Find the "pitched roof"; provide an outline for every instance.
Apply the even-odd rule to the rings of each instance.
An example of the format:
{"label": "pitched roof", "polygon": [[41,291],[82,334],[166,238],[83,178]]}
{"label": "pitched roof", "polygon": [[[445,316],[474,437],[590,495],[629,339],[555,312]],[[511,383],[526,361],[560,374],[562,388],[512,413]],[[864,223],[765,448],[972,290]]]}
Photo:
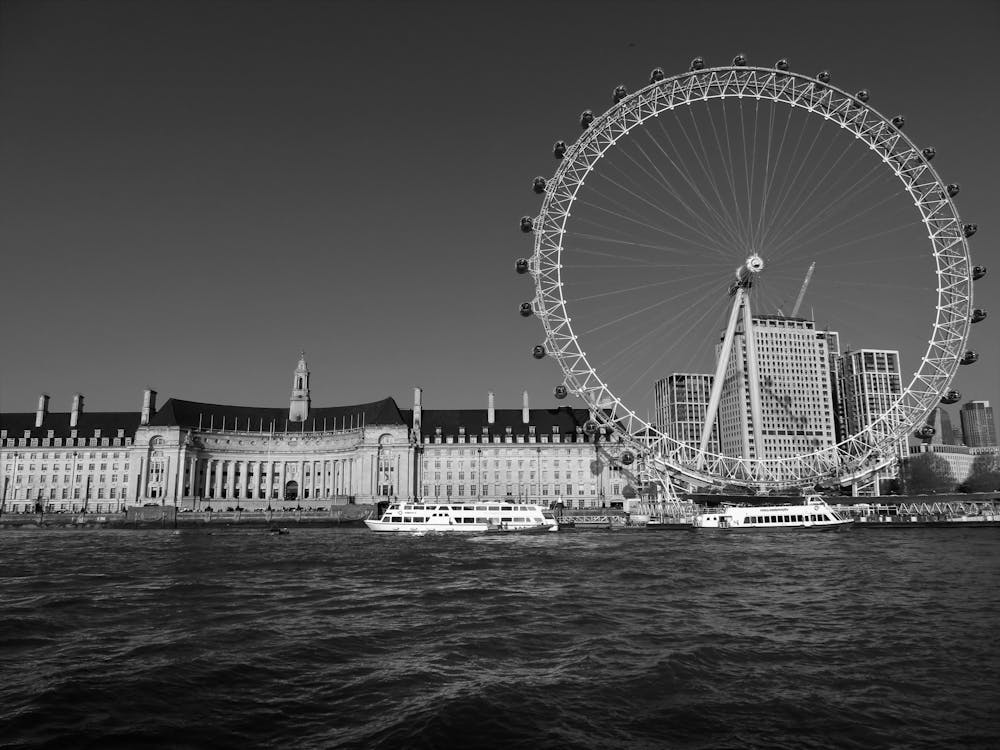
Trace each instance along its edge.
{"label": "pitched roof", "polygon": [[96,430],[101,430],[101,437],[117,437],[117,430],[124,430],[125,437],[133,437],[139,425],[140,412],[91,412],[81,411],[75,428],[70,427],[70,412],[50,412],[44,415],[41,427],[35,427],[36,412],[8,413],[0,413],[0,430],[7,430],[9,438],[15,437],[19,438],[24,437],[24,432],[30,430],[30,438],[45,438],[51,430],[54,437],[65,438],[70,437],[71,430],[76,429],[78,437],[93,437]]}
{"label": "pitched roof", "polygon": [[194,429],[200,428],[264,430],[287,431],[337,429],[352,425],[402,425],[406,424],[395,402],[390,396],[379,401],[355,405],[330,407],[310,408],[308,418],[304,423],[288,422],[289,407],[257,407],[226,405],[189,401],[172,398],[166,401],[150,420],[150,425],[177,426]]}
{"label": "pitched roof", "polygon": [[561,434],[575,433],[589,418],[588,410],[569,407],[559,407],[548,409],[529,409],[529,421],[526,425],[523,420],[522,409],[494,409],[494,423],[488,423],[488,409],[422,410],[421,426],[423,435],[433,436],[440,427],[442,435],[457,435],[460,427],[464,427],[466,434],[481,434],[485,427],[492,434],[504,434],[509,426],[512,434],[527,434],[529,426],[533,426],[538,433],[552,434],[553,427],[558,427]]}

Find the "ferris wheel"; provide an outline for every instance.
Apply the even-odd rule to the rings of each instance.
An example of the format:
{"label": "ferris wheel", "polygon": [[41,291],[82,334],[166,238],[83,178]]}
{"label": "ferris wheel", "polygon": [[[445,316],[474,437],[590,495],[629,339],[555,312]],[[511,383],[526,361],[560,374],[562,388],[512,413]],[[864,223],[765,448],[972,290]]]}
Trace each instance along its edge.
{"label": "ferris wheel", "polygon": [[[870,92],[849,93],[833,85],[828,71],[812,77],[792,72],[784,59],[769,67],[751,66],[742,54],[729,65],[708,68],[699,57],[679,76],[653,69],[648,84],[630,95],[624,85],[614,89],[612,107],[602,114],[583,111],[579,139],[552,147],[559,166],[551,178],[535,177],[532,190],[543,197],[539,214],[521,218],[521,230],[535,239],[533,255],[517,260],[516,270],[534,280],[534,298],[521,304],[521,315],[539,317],[546,336],[532,354],[555,359],[563,373],[555,397],[579,396],[592,413],[584,432],[612,434],[624,448],[624,462],[639,460],[661,476],[696,486],[735,484],[764,489],[836,481],[847,484],[887,464],[913,430],[927,438],[926,416],[936,405],[960,400],[950,386],[959,366],[975,363],[977,354],[967,349],[970,327],[987,316],[973,304],[973,285],[987,270],[971,263],[968,239],[977,227],[961,221],[955,202],[960,186],[943,182],[931,164],[935,149],[917,146],[904,132],[904,117],[886,118],[869,104]],[[858,381],[838,380],[840,346],[860,355]]]}

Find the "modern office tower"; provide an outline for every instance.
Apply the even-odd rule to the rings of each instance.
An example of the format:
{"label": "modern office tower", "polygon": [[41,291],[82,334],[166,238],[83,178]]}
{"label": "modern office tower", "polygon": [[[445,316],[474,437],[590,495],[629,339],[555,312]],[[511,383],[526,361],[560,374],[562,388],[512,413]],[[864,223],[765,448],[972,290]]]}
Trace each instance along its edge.
{"label": "modern office tower", "polygon": [[[870,425],[890,408],[902,394],[902,386],[898,350],[884,350],[861,349],[856,351],[847,351],[839,359],[840,396],[843,406],[847,434],[855,434]],[[950,435],[950,420],[947,428]],[[935,433],[943,435],[943,430]]]}
{"label": "modern office tower", "polygon": [[[694,448],[699,446],[710,397],[713,381],[713,375],[700,373],[674,373],[657,381],[654,385],[655,413],[656,425],[663,433]],[[711,452],[719,452],[718,420],[716,421],[707,449]]]}
{"label": "modern office tower", "polygon": [[[827,332],[816,331],[814,321],[775,315],[754,316],[752,322],[760,386],[761,403],[760,446],[754,445],[746,345],[742,330],[737,330],[722,389],[718,421],[722,454],[755,458],[775,458],[795,456],[834,445],[836,441]],[[716,357],[721,356],[722,344],[718,344]]]}
{"label": "modern office tower", "polygon": [[829,363],[831,395],[835,417],[835,436],[837,441],[843,440],[850,434],[847,430],[846,410],[841,390],[841,355],[839,333],[828,330],[820,332],[826,339],[829,358]]}
{"label": "modern office tower", "polygon": [[988,401],[970,401],[963,405],[960,412],[960,416],[965,445],[972,447],[997,446],[997,441],[993,409]]}

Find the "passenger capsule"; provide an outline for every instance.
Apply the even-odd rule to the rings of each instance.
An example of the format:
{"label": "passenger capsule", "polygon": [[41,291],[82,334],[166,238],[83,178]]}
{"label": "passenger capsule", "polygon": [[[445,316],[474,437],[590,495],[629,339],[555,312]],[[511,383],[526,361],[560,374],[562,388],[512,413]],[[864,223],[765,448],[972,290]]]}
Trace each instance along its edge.
{"label": "passenger capsule", "polygon": [[555,387],[553,393],[556,399],[560,399],[561,400],[566,398],[568,394],[568,388],[564,385],[560,384]]}
{"label": "passenger capsule", "polygon": [[529,268],[529,261],[524,258],[520,258],[516,260],[515,269],[518,274],[524,274],[528,272]]}
{"label": "passenger capsule", "polygon": [[927,161],[931,161],[936,155],[936,150],[932,147],[925,147],[922,152],[923,156]]}
{"label": "passenger capsule", "polygon": [[635,460],[635,455],[630,451],[623,451],[619,459],[621,464],[627,466],[633,464]]}
{"label": "passenger capsule", "polygon": [[905,118],[902,116],[894,116],[891,121],[892,125],[898,130],[900,130],[904,127],[905,123]]}
{"label": "passenger capsule", "polygon": [[532,356],[537,359],[541,359],[545,357],[546,353],[545,347],[539,344],[534,346],[532,352]]}
{"label": "passenger capsule", "polygon": [[619,85],[613,90],[612,97],[613,103],[617,104],[619,102],[627,96],[627,88],[623,85]]}
{"label": "passenger capsule", "polygon": [[954,198],[959,194],[960,190],[960,185],[952,183],[947,186],[947,192],[950,197]]}
{"label": "passenger capsule", "polygon": [[526,317],[530,317],[533,312],[532,306],[530,302],[523,302],[520,306],[519,311],[521,316]]}
{"label": "passenger capsule", "polygon": [[914,434],[916,438],[925,439],[930,439],[937,432],[933,426],[925,424],[916,430]]}
{"label": "passenger capsule", "polygon": [[734,66],[738,66],[742,67],[747,65],[747,57],[743,54],[737,54],[733,59],[732,63]]}
{"label": "passenger capsule", "polygon": [[776,61],[775,68],[781,71],[787,71],[789,68],[789,63],[787,59],[783,58]]}
{"label": "passenger capsule", "polygon": [[831,75],[829,71],[824,70],[817,74],[817,79],[824,84],[829,83],[831,79]]}
{"label": "passenger capsule", "polygon": [[537,194],[541,194],[545,192],[546,185],[546,181],[544,177],[540,176],[534,178],[532,186],[533,191]]}
{"label": "passenger capsule", "polygon": [[581,114],[580,121],[581,127],[585,129],[589,127],[592,122],[593,122],[594,118],[593,112],[590,110],[584,110]]}
{"label": "passenger capsule", "polygon": [[867,90],[861,90],[856,93],[855,98],[859,101],[865,103],[869,102],[870,96],[870,92]]}
{"label": "passenger capsule", "polygon": [[962,357],[960,361],[960,365],[969,365],[975,363],[978,359],[978,355],[975,351],[969,350]]}
{"label": "passenger capsule", "polygon": [[961,393],[957,390],[949,390],[945,395],[940,398],[941,402],[945,404],[953,404],[958,402],[961,398]]}
{"label": "passenger capsule", "polygon": [[963,233],[966,238],[968,238],[972,236],[976,233],[978,228],[976,224],[965,224],[963,227]]}
{"label": "passenger capsule", "polygon": [[987,266],[978,265],[973,268],[972,277],[974,281],[983,278],[987,273]]}
{"label": "passenger capsule", "polygon": [[523,216],[520,220],[520,225],[521,231],[525,233],[529,233],[533,231],[533,219],[529,216]]}
{"label": "passenger capsule", "polygon": [[988,317],[987,311],[978,308],[974,310],[970,320],[972,324],[978,323],[984,320]]}
{"label": "passenger capsule", "polygon": [[560,140],[561,141],[556,141],[553,147],[553,154],[556,159],[562,159],[565,154],[567,150],[567,146],[565,142]]}
{"label": "passenger capsule", "polygon": [[701,70],[706,66],[704,61],[702,57],[697,57],[692,60],[690,67],[690,71],[696,71]]}
{"label": "passenger capsule", "polygon": [[593,420],[587,420],[583,426],[583,430],[585,434],[589,435],[593,435],[598,432],[599,426],[597,422]]}
{"label": "passenger capsule", "polygon": [[660,68],[654,68],[650,74],[650,83],[655,83],[664,80],[665,76],[665,72]]}

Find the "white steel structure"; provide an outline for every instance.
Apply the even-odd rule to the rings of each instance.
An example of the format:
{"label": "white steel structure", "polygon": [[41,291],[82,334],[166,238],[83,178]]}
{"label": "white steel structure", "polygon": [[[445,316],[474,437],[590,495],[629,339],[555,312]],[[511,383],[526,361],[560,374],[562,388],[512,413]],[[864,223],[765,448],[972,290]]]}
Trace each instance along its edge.
{"label": "white steel structure", "polygon": [[[903,117],[889,119],[867,104],[868,92],[853,94],[831,85],[828,72],[813,77],[790,72],[784,60],[773,68],[749,66],[740,55],[729,66],[708,68],[697,58],[688,72],[671,77],[655,69],[648,84],[629,96],[621,86],[614,93],[615,104],[602,115],[582,114],[583,133],[573,144],[556,143],[557,170],[550,179],[535,178],[534,190],[544,196],[538,216],[522,218],[521,229],[534,235],[534,255],[518,261],[517,271],[532,275],[536,295],[520,312],[539,316],[545,331],[544,345],[535,346],[535,357],[554,356],[565,379],[556,396],[577,395],[591,408],[594,424],[608,427],[660,476],[696,485],[740,484],[764,489],[826,481],[853,482],[889,461],[900,438],[921,422],[946,391],[959,366],[976,360],[966,348],[970,324],[986,316],[972,310],[972,282],[986,271],[971,264],[967,240],[976,226],[961,223],[954,199],[959,186],[945,184],[931,165],[934,149],[919,147],[903,133]],[[823,209],[798,214],[793,201],[815,195],[822,179],[832,212],[839,198],[863,191],[874,174],[892,177],[919,214],[906,219],[923,230],[928,241],[922,262],[937,302],[927,324],[926,346],[910,382],[879,417],[837,443],[788,455],[733,455],[709,450],[709,432],[722,384],[721,375],[739,325],[746,332],[751,434],[760,446],[761,388],[752,321],[760,309],[757,288],[784,272],[774,259],[841,226],[864,225],[878,204],[871,203],[840,224],[828,223]],[[736,266],[728,319],[705,430],[697,447],[676,438],[639,415],[647,409],[626,399],[607,373],[639,348],[656,349],[684,336],[708,314],[707,308],[681,302],[683,292],[630,310],[619,303],[660,283],[716,289],[716,301]],[[819,136],[795,134],[793,116],[848,134],[859,144],[869,172],[850,185],[835,182],[844,154],[818,172],[813,153],[832,154]],[[653,227],[663,239],[661,263],[644,262],[650,273],[667,268],[672,278],[616,286],[615,271],[652,244],[637,234],[651,229],[650,213],[671,223]],[[621,357],[592,361],[586,350],[605,334],[652,310],[659,315],[658,328],[619,337]],[[599,276],[573,287],[572,258],[589,258],[589,269],[603,268],[609,286],[601,290]],[[717,251],[728,269],[712,278],[685,274],[695,263]],[[606,302],[607,323],[573,321],[574,311],[595,301]],[[739,127],[713,115],[722,106],[739,107]],[[699,170],[725,176],[707,184],[698,176]],[[712,118],[686,130],[703,109]],[[790,165],[782,175],[772,163],[784,157]],[[663,190],[654,197],[643,190],[652,184]],[[850,247],[853,239],[823,250]],[[805,269],[795,269],[797,289]],[[877,225],[862,240],[880,235]],[[614,161],[620,151],[630,164]]]}

